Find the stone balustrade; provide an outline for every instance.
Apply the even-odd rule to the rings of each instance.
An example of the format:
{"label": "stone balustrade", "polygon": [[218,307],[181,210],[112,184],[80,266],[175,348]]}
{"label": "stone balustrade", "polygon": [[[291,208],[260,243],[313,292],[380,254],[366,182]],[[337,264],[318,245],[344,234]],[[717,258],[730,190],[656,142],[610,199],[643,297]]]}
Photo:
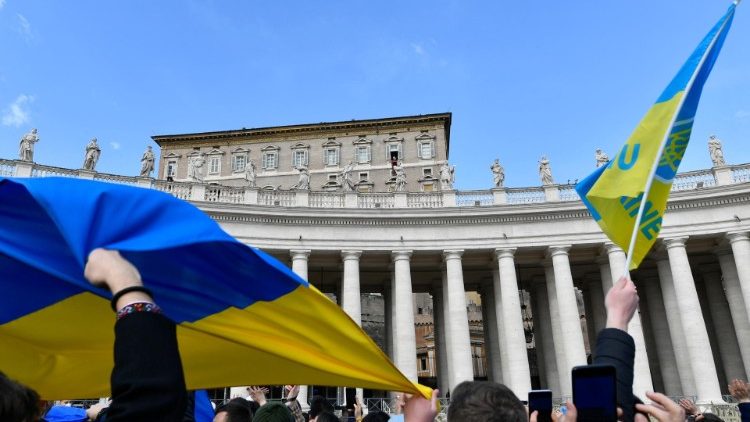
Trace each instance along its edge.
{"label": "stone balustrade", "polygon": [[[382,192],[370,193],[291,190],[267,190],[256,188],[192,182],[173,182],[157,179],[116,175],[89,171],[81,169],[69,169],[16,160],[0,160],[0,177],[72,177],[151,188],[171,194],[178,198],[191,201],[285,207],[337,208],[435,208],[527,205],[554,202],[568,202],[580,200],[573,184],[563,184],[540,187],[496,188],[487,190],[422,192]],[[678,173],[671,188],[673,192],[691,191],[701,189],[708,189],[731,184],[750,182],[750,163]]]}

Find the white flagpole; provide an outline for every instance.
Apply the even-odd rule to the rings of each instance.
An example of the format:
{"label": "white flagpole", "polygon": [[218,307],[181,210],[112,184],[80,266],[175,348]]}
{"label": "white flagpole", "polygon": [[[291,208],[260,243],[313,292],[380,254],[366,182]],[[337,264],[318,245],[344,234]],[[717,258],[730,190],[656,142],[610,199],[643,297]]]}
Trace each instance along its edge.
{"label": "white flagpole", "polygon": [[[633,230],[627,254],[624,277],[630,278],[629,268],[632,261],[632,257],[640,225],[655,174],[671,131],[675,125],[677,117],[682,108],[699,72],[713,48],[720,35],[724,30],[729,19],[725,19],[721,27],[712,40],[695,69],[684,91],[684,94],[679,103],[661,142],[657,158],[652,166],[646,183]],[[741,0],[734,0],[736,6]]]}

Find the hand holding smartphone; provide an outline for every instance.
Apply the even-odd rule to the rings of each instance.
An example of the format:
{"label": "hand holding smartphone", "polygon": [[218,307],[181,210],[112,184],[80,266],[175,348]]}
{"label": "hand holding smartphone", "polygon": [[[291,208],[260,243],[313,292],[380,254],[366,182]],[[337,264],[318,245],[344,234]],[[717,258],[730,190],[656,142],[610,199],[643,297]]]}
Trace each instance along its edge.
{"label": "hand holding smartphone", "polygon": [[573,395],[573,402],[577,409],[579,422],[617,422],[616,372],[614,366],[608,365],[588,365],[573,368],[572,373]]}
{"label": "hand holding smartphone", "polygon": [[551,390],[533,390],[529,392],[528,397],[529,415],[535,411],[538,411],[537,422],[551,422],[552,406],[552,394]]}

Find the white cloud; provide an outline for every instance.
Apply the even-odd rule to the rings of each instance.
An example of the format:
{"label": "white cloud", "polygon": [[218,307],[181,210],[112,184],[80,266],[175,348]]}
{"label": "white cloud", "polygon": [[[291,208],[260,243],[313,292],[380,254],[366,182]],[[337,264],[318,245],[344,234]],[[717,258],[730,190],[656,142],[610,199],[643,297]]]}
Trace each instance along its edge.
{"label": "white cloud", "polygon": [[19,25],[18,32],[22,35],[28,40],[29,40],[33,37],[32,32],[31,25],[27,18],[20,14],[17,14],[17,17]]}
{"label": "white cloud", "polygon": [[735,117],[739,119],[745,119],[750,117],[750,111],[748,110],[740,110],[736,112]]}
{"label": "white cloud", "polygon": [[119,150],[121,148],[121,144],[119,142],[113,141],[111,143],[110,141],[110,146],[115,150]]}
{"label": "white cloud", "polygon": [[0,0],[0,10],[4,7],[5,3],[5,0]]}
{"label": "white cloud", "polygon": [[8,106],[3,112],[2,119],[2,124],[5,126],[13,126],[18,127],[29,122],[30,120],[30,112],[28,105],[34,101],[34,97],[22,94],[17,97],[15,101]]}
{"label": "white cloud", "polygon": [[414,51],[417,55],[423,56],[427,54],[427,53],[424,48],[421,44],[413,43],[411,43],[411,46]]}

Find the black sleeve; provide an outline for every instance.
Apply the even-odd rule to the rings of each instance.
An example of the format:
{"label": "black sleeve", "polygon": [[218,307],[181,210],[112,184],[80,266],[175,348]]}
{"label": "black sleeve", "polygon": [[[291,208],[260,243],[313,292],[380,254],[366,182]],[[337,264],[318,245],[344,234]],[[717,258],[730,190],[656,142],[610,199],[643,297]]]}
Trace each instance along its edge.
{"label": "black sleeve", "polygon": [[181,422],[185,413],[187,396],[183,372],[177,344],[175,324],[163,315],[149,312],[136,312],[119,319],[115,325],[114,367],[111,377],[112,403],[107,412],[107,422],[129,422],[148,421]]}
{"label": "black sleeve", "polygon": [[632,388],[634,375],[634,368],[635,346],[633,338],[626,332],[618,329],[610,328],[605,328],[599,333],[596,346],[593,363],[596,364],[605,364],[614,366],[616,370],[617,386],[617,399],[618,405],[622,408],[624,415],[623,421],[629,422],[634,420],[635,406],[635,402],[641,402],[633,394]]}

